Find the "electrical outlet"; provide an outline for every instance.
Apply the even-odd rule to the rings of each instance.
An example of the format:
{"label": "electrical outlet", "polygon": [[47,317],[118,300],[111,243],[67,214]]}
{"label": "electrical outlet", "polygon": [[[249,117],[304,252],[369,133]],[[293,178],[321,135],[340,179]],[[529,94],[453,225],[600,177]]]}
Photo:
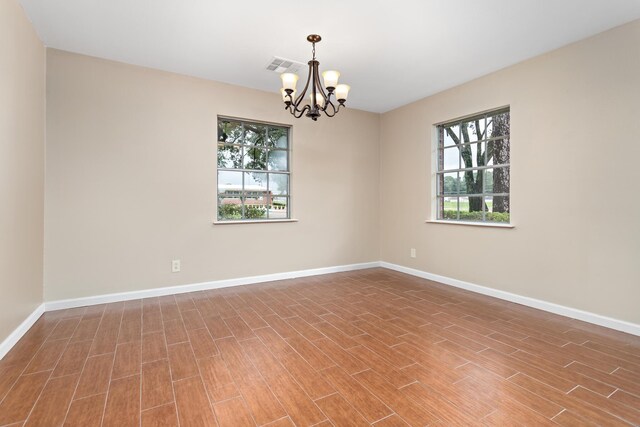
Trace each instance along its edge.
{"label": "electrical outlet", "polygon": [[416,250],[415,248],[411,248],[410,250],[410,254],[411,258],[416,258]]}
{"label": "electrical outlet", "polygon": [[181,261],[179,260],[172,260],[172,271],[173,273],[180,272],[181,270]]}

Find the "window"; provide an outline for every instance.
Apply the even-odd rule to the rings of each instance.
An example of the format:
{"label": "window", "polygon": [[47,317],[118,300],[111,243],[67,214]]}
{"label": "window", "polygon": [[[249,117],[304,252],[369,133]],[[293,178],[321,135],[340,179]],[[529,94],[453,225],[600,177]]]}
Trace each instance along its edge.
{"label": "window", "polygon": [[510,223],[510,112],[507,108],[476,115],[471,117],[438,125],[437,130],[438,135],[436,184],[437,190],[437,220],[504,223]]}
{"label": "window", "polygon": [[217,193],[218,221],[249,220],[273,220],[290,218],[290,128],[285,126],[218,117],[217,170]]}

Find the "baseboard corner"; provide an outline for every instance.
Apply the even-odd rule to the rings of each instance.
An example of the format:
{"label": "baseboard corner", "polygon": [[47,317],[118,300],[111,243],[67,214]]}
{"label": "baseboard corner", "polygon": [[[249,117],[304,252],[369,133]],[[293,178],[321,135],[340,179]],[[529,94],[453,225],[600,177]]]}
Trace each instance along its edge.
{"label": "baseboard corner", "polygon": [[41,303],[23,322],[0,343],[0,360],[4,358],[4,357],[36,322],[45,311],[45,304]]}

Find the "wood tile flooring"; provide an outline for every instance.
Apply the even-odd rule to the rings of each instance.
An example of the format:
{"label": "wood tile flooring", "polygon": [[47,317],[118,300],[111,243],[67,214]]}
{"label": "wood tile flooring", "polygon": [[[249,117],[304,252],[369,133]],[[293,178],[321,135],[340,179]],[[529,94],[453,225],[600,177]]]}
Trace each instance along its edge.
{"label": "wood tile flooring", "polygon": [[45,313],[0,364],[0,425],[87,426],[351,426],[590,425],[623,426],[640,424],[640,338],[383,269],[359,271],[102,305]]}

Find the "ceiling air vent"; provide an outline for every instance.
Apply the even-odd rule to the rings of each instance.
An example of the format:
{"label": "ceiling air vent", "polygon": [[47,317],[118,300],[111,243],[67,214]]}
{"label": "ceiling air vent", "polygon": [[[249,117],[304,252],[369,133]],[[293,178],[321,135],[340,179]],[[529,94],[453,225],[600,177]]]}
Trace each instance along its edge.
{"label": "ceiling air vent", "polygon": [[275,72],[279,74],[284,73],[296,73],[301,70],[305,68],[306,64],[291,60],[278,57],[273,57],[273,58],[266,68],[267,70]]}

